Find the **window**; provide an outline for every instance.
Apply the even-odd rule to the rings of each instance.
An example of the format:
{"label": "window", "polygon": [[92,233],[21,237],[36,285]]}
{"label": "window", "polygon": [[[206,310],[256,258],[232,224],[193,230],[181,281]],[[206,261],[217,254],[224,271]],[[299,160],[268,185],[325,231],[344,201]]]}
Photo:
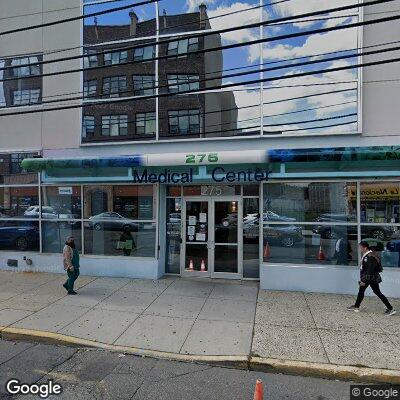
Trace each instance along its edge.
{"label": "window", "polygon": [[104,56],[104,64],[107,65],[113,65],[127,62],[128,58],[128,54],[127,51],[123,51],[119,52],[120,51],[116,52],[106,53]]}
{"label": "window", "polygon": [[123,136],[128,134],[128,115],[113,115],[111,116],[102,116],[102,136]]}
{"label": "window", "polygon": [[[39,64],[39,58],[36,56],[30,56],[28,57],[13,59],[11,62],[11,66],[15,67],[17,67],[12,70],[15,77],[22,77],[27,76],[38,75],[41,73],[41,69]],[[32,65],[18,67],[20,65],[28,65],[26,64],[30,64]]]}
{"label": "window", "polygon": [[174,93],[191,90],[199,90],[199,75],[194,75],[181,74],[177,75],[167,75],[169,90],[169,92]]}
{"label": "window", "polygon": [[82,133],[82,137],[85,138],[88,136],[93,136],[95,132],[95,117],[93,116],[84,116],[83,119]]}
{"label": "window", "polygon": [[133,78],[134,95],[136,96],[143,95],[153,95],[155,92],[155,79],[154,75],[134,75]]}
{"label": "window", "polygon": [[149,60],[155,57],[155,46],[153,45],[134,49],[134,61]]}
{"label": "window", "polygon": [[152,113],[142,113],[136,114],[136,134],[154,135],[156,132],[156,116],[154,112],[150,112]]}
{"label": "window", "polygon": [[27,171],[22,169],[21,164],[22,161],[26,158],[32,158],[38,155],[36,154],[38,153],[13,153],[12,152],[11,157],[10,174],[19,174]]}
{"label": "window", "polygon": [[40,89],[25,89],[23,90],[17,90],[13,91],[13,105],[16,106],[27,105],[38,104],[40,99]]}
{"label": "window", "polygon": [[189,39],[182,39],[178,41],[170,42],[168,45],[167,55],[178,55],[187,53],[192,52],[198,50],[198,38],[191,38]]}
{"label": "window", "polygon": [[93,80],[85,81],[84,84],[84,97],[91,97],[96,95],[97,89],[97,80],[95,79]]}
{"label": "window", "polygon": [[84,57],[84,68],[88,68],[97,67],[98,65],[98,57],[95,50],[84,50],[84,55],[85,53],[86,57]]}
{"label": "window", "polygon": [[169,111],[168,115],[169,121],[169,130],[170,134],[185,134],[192,133],[190,134],[200,133],[200,110],[196,109],[190,110]]}
{"label": "window", "polygon": [[119,93],[127,92],[127,81],[126,76],[116,76],[112,77],[108,77],[103,79],[103,94],[108,95],[110,95],[110,97],[119,97]]}

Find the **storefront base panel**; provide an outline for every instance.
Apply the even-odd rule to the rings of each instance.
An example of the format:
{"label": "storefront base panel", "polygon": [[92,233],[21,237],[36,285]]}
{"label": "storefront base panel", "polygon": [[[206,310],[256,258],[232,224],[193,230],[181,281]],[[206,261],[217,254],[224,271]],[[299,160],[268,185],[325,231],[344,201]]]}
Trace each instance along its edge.
{"label": "storefront base panel", "polygon": [[[357,292],[357,284],[359,277],[359,270],[357,267],[347,268],[331,266],[284,265],[272,264],[261,264],[260,269],[260,288],[266,290],[294,291],[323,293],[346,294],[355,295]],[[381,285],[381,290],[387,297],[400,298],[399,286],[400,280],[399,271],[395,269],[385,269],[382,275],[383,281]],[[370,288],[366,291],[366,295],[374,295]]]}
{"label": "storefront base panel", "polygon": [[[159,266],[159,261],[154,259],[138,258],[128,258],[128,259],[113,257],[95,257],[81,256],[80,262],[81,268],[81,273],[85,275],[103,277],[121,277],[143,279],[159,279],[163,274]],[[62,264],[62,254],[27,254],[19,252],[0,252],[0,270],[5,270],[19,272],[38,272],[65,273]],[[24,257],[28,260],[32,260],[32,265],[28,265]],[[17,266],[9,266],[10,262],[17,262]]]}

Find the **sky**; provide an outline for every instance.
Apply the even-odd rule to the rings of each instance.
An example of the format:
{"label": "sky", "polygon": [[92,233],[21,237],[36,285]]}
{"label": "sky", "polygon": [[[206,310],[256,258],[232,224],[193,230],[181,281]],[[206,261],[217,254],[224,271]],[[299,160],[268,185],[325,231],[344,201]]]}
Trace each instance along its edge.
{"label": "sky", "polygon": [[[261,106],[242,109],[251,104],[260,104],[261,94],[263,98],[264,131],[281,131],[353,121],[358,117],[349,117],[311,123],[294,123],[321,118],[327,118],[357,113],[358,107],[357,103],[358,79],[357,70],[352,69],[344,71],[327,73],[298,78],[293,78],[264,83],[262,94],[259,84],[237,86],[234,91],[237,105],[239,109],[239,126],[245,129],[251,129],[254,125],[254,118],[260,115]],[[224,70],[246,66],[255,71],[260,68],[260,64],[274,62],[272,65],[265,64],[263,68],[286,64],[291,67],[275,71],[264,71],[264,78],[288,76],[298,73],[329,68],[352,65],[358,58],[323,62],[309,66],[293,66],[297,62],[324,59],[317,54],[329,52],[344,52],[335,55],[352,54],[358,46],[358,28],[353,28],[333,32],[304,36],[287,40],[271,41],[263,44],[262,53],[260,45],[250,45],[223,51],[223,66]],[[354,4],[354,0],[285,0],[276,5],[277,0],[266,0],[263,7],[259,7],[259,0],[204,0],[211,25],[213,29],[236,27],[259,22],[262,17],[264,21],[346,5]],[[263,28],[263,36],[266,38],[349,23],[358,21],[357,9],[346,12],[321,15],[322,20],[290,23]],[[160,15],[165,10],[168,15],[198,11],[199,5],[203,0],[160,0],[158,4]],[[260,28],[236,30],[222,35],[222,45],[248,42],[260,38]],[[98,17],[98,24],[129,24],[128,11],[123,11]],[[358,124],[349,124],[342,126],[323,129],[299,131],[295,133],[355,132]],[[156,14],[155,6],[151,4],[134,8],[140,20],[153,19]],[[120,1],[86,7],[86,13],[132,3],[132,1],[122,0]],[[236,83],[260,78],[259,72],[245,76],[224,78],[224,83]],[[350,89],[344,92],[315,96],[300,100],[279,101],[286,99],[345,89]],[[293,57],[313,56],[302,60],[288,61]],[[234,73],[236,71],[229,71],[224,74]],[[330,84],[325,86],[315,84]],[[89,24],[94,23],[88,19]],[[337,83],[345,81],[350,83]],[[286,124],[279,126],[270,125]]]}

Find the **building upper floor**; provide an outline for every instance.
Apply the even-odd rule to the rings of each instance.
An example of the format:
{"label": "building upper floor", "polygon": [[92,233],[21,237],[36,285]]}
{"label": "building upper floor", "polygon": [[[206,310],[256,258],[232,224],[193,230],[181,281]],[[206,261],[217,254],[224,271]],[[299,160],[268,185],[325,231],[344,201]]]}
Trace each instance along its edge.
{"label": "building upper floor", "polygon": [[[325,1],[306,5],[297,0],[275,5],[258,1],[234,2],[161,1],[134,7],[127,1],[94,1],[72,0],[66,5],[62,2],[31,0],[4,0],[1,5],[2,31],[74,17],[87,17],[66,23],[0,37],[0,150],[49,150],[64,149],[84,151],[106,144],[118,148],[127,144],[157,151],[172,142],[190,148],[193,142],[212,143],[223,137],[224,147],[231,139],[240,146],[254,139],[267,147],[278,141],[301,147],[303,143],[328,138],[327,145],[339,139],[355,141],[374,136],[397,136],[397,105],[400,99],[398,64],[394,62],[360,69],[359,64],[396,58],[398,51],[360,56],[367,51],[387,49],[400,35],[400,27],[396,20],[378,23],[373,20],[396,16],[398,5],[395,1],[307,18],[270,23],[275,20],[314,11],[354,4],[349,0]],[[107,12],[115,7],[128,7],[116,12]],[[354,26],[360,22],[369,22],[366,26]]]}

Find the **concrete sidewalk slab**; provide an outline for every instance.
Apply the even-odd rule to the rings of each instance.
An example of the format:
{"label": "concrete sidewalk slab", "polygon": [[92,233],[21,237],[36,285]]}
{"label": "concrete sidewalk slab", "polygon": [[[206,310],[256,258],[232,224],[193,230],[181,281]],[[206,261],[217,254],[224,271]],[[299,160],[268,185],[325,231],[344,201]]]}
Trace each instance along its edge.
{"label": "concrete sidewalk slab", "polygon": [[149,349],[174,353],[179,353],[182,346],[193,324],[193,319],[175,318],[150,315],[141,315],[115,342],[116,345],[129,346],[145,349]]}
{"label": "concrete sidewalk slab", "polygon": [[247,355],[250,353],[251,345],[253,324],[247,323],[224,321],[196,320],[182,348],[181,353],[193,355],[210,355],[214,356],[223,355]]}
{"label": "concrete sidewalk slab", "polygon": [[337,331],[319,330],[320,337],[331,363],[345,365],[351,365],[372,366],[375,368],[400,369],[400,347],[393,344],[389,337],[383,334]]}
{"label": "concrete sidewalk slab", "polygon": [[275,304],[272,306],[267,303],[257,303],[257,310],[256,312],[255,323],[260,325],[267,326],[272,325],[292,327],[310,328],[312,329],[316,328],[315,322],[310,310],[306,307],[301,307],[289,308],[286,306]]}
{"label": "concrete sidewalk slab", "polygon": [[105,299],[97,304],[96,308],[119,311],[124,312],[141,314],[157,297],[157,294],[145,292],[127,291],[118,291],[113,293],[112,293]]}
{"label": "concrete sidewalk slab", "polygon": [[234,300],[214,299],[208,298],[205,303],[203,308],[197,318],[201,320],[218,321],[224,321],[239,322],[252,323],[254,322],[255,306],[256,306],[255,302],[247,301]]}
{"label": "concrete sidewalk slab", "polygon": [[192,297],[171,295],[163,293],[143,312],[146,314],[170,317],[176,317],[194,319],[198,316],[204,305],[206,299],[201,297]]}
{"label": "concrete sidewalk slab", "polygon": [[99,309],[93,309],[88,311],[63,328],[58,331],[63,334],[81,338],[89,339],[105,343],[112,343],[121,336],[130,325],[140,316],[137,314]]}
{"label": "concrete sidewalk slab", "polygon": [[5,327],[10,325],[32,314],[32,312],[31,311],[12,309],[6,309],[8,308],[0,310],[0,328],[1,326]]}
{"label": "concrete sidewalk slab", "polygon": [[160,294],[166,290],[175,280],[175,278],[166,278],[158,280],[133,279],[129,280],[128,284],[120,290],[126,291],[130,291],[147,292],[156,294]]}
{"label": "concrete sidewalk slab", "polygon": [[316,329],[311,329],[296,327],[261,325],[256,324],[255,326],[252,350],[253,354],[259,357],[270,358],[275,358],[283,360],[299,360],[304,361],[328,363],[329,360],[325,352],[323,344]]}
{"label": "concrete sidewalk slab", "polygon": [[168,286],[164,293],[167,294],[184,296],[195,297],[208,297],[214,288],[214,283],[210,282],[205,282],[202,280],[197,280],[189,279],[191,280],[180,279],[176,279],[172,284]]}
{"label": "concrete sidewalk slab", "polygon": [[67,305],[53,304],[37,312],[30,315],[23,320],[15,323],[12,326],[16,328],[21,328],[37,330],[42,330],[50,332],[56,332],[58,331],[81,316],[89,311],[89,309],[85,307],[73,306]]}
{"label": "concrete sidewalk slab", "polygon": [[313,309],[311,312],[317,328],[321,329],[330,330],[346,331],[366,333],[375,333],[382,334],[383,332],[380,326],[376,324],[369,314],[365,313],[356,313],[350,312],[344,309],[338,311],[324,310],[317,310]]}
{"label": "concrete sidewalk slab", "polygon": [[237,284],[238,285],[230,284],[216,283],[212,291],[209,296],[210,299],[240,300],[256,302],[258,293],[258,286]]}

